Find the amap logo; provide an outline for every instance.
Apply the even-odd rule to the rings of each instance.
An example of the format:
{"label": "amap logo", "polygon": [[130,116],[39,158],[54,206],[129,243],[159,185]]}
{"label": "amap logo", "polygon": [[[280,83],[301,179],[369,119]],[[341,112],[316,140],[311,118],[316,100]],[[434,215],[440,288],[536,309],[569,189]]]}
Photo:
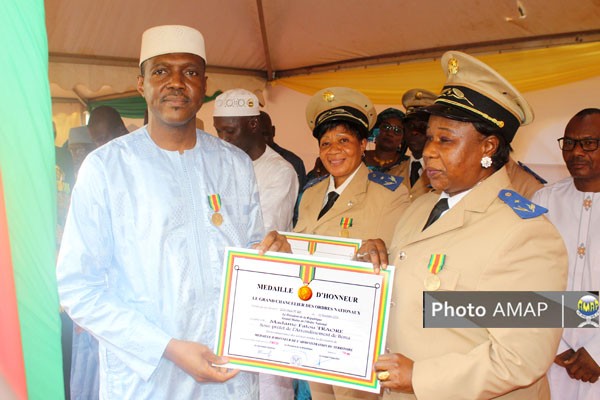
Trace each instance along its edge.
{"label": "amap logo", "polygon": [[583,327],[589,325],[596,327],[600,326],[598,323],[592,320],[596,318],[600,315],[599,305],[599,301],[595,296],[589,295],[585,295],[579,299],[576,314],[580,317],[586,320],[577,327]]}

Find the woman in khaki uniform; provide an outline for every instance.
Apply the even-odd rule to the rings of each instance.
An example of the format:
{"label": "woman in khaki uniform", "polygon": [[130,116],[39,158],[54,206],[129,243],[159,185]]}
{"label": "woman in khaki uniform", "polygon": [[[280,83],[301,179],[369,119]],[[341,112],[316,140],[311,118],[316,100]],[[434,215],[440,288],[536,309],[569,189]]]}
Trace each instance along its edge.
{"label": "woman in khaki uniform", "polygon": [[405,114],[400,110],[393,108],[387,108],[378,114],[375,127],[370,134],[375,136],[375,149],[366,151],[364,162],[368,167],[372,171],[384,172],[393,175],[399,176],[399,174],[390,172],[392,169],[396,170],[400,166],[402,162],[409,158],[405,155],[407,146],[403,145],[404,127],[404,121]]}
{"label": "woman in khaki uniform", "polygon": [[[306,112],[308,123],[319,143],[319,156],[329,174],[304,191],[300,204],[295,232],[331,236],[342,236],[364,239],[371,237],[377,237],[388,243],[391,238],[396,222],[409,204],[408,191],[399,178],[378,172],[370,172],[362,160],[369,132],[375,120],[375,110],[369,99],[361,93],[347,88],[334,87],[322,90],[314,95],[309,102]],[[379,398],[377,394],[310,382],[312,400],[347,399],[364,399],[373,400]],[[330,201],[333,196],[338,198]]]}
{"label": "woman in khaki uniform", "polygon": [[[304,191],[300,204],[295,232],[341,237],[364,238],[378,237],[389,243],[396,222],[409,203],[407,190],[400,178],[377,172],[370,172],[362,161],[369,131],[375,120],[375,110],[369,99],[360,92],[346,88],[333,87],[318,92],[310,100],[306,110],[308,123],[319,143],[319,156],[330,175],[323,176]],[[327,203],[330,192],[336,192],[337,198],[326,212],[321,212]]]}
{"label": "woman in khaki uniform", "polygon": [[[534,115],[526,101],[507,81],[486,65],[466,54],[452,51],[442,56],[442,64],[449,78],[434,105],[426,109],[430,115],[424,152],[425,171],[437,193],[426,194],[415,200],[400,220],[390,245],[391,261],[396,269],[387,345],[391,353],[381,355],[375,367],[383,387],[387,389],[383,399],[550,399],[545,373],[552,364],[562,329],[451,328],[423,329],[423,292],[436,290],[455,291],[562,291],[566,284],[567,258],[561,236],[543,215],[544,211],[513,191],[505,166],[508,160],[510,144],[520,124],[530,123]],[[377,266],[388,263],[387,250],[379,240],[366,242],[358,252]],[[446,261],[435,266],[436,261],[443,255]]]}

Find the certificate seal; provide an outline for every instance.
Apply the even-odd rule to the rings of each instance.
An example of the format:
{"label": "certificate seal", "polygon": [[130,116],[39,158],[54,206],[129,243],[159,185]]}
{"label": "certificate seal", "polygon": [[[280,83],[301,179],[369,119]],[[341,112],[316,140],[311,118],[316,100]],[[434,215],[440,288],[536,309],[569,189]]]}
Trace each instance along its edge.
{"label": "certificate seal", "polygon": [[220,213],[216,212],[212,215],[211,220],[211,221],[213,225],[218,227],[219,226],[223,223],[223,217]]}
{"label": "certificate seal", "polygon": [[304,285],[298,289],[298,296],[301,300],[306,301],[310,300],[312,296],[312,290],[309,286],[305,285]]}
{"label": "certificate seal", "polygon": [[427,291],[435,291],[439,289],[441,284],[441,282],[440,278],[436,275],[430,274],[425,278],[424,282],[424,286]]}

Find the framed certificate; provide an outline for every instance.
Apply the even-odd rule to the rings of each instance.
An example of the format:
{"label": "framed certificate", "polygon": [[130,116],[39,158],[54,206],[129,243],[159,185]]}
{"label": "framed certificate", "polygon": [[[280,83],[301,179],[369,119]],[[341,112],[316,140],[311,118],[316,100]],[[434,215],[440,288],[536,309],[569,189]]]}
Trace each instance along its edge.
{"label": "framed certificate", "polygon": [[267,253],[261,257],[256,250],[226,248],[220,316],[215,349],[216,354],[230,358],[228,367],[309,380],[373,392],[379,392],[379,383],[373,370],[373,364],[384,349],[394,268],[390,266],[379,274],[373,274],[371,264],[325,258],[279,253]]}
{"label": "framed certificate", "polygon": [[358,239],[326,236],[305,234],[290,232],[278,232],[284,235],[290,244],[293,254],[312,255],[320,257],[337,258],[345,259],[349,260],[353,258],[362,244],[362,240]]}

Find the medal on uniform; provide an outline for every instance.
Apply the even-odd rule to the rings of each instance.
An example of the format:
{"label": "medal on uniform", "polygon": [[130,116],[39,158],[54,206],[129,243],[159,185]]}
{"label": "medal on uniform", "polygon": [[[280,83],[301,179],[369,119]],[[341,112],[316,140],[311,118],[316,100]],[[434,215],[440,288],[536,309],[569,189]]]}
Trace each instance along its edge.
{"label": "medal on uniform", "polygon": [[312,290],[309,286],[310,282],[314,279],[315,273],[315,267],[307,265],[301,265],[300,267],[299,276],[304,284],[298,289],[298,296],[301,300],[306,301],[310,300],[312,296]]}
{"label": "medal on uniform", "polygon": [[213,211],[211,218],[211,223],[216,226],[220,226],[223,222],[223,216],[219,212],[221,209],[221,199],[219,194],[213,194],[208,196],[208,199],[210,207]]}
{"label": "medal on uniform", "polygon": [[435,291],[439,289],[441,285],[441,281],[438,273],[443,269],[445,261],[446,255],[444,254],[432,254],[430,258],[428,266],[427,266],[429,273],[424,281],[424,286],[427,291]]}
{"label": "medal on uniform", "polygon": [[340,221],[340,225],[341,229],[340,234],[341,237],[348,238],[349,236],[349,228],[351,228],[353,223],[353,218],[343,217],[342,217]]}

